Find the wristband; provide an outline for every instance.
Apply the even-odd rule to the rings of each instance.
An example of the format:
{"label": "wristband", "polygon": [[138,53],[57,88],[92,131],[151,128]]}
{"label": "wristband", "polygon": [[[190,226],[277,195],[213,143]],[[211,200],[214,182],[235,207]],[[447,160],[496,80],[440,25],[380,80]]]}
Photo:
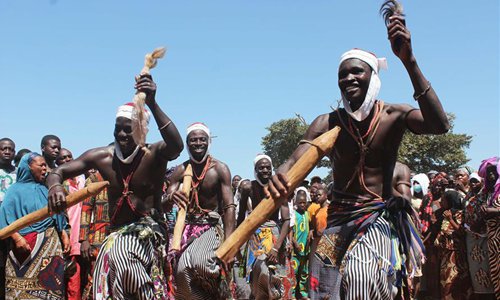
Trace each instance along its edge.
{"label": "wristband", "polygon": [[431,87],[431,84],[428,80],[428,85],[426,89],[421,93],[417,95],[415,94],[414,93],[413,98],[416,100],[414,101],[419,101],[419,99],[423,96],[427,94]]}

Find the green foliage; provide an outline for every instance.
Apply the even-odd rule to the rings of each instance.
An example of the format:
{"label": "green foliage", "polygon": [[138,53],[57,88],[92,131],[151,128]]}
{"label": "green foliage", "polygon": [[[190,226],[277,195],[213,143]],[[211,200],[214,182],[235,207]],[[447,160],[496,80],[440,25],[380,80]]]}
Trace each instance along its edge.
{"label": "green foliage", "polygon": [[276,168],[282,164],[290,157],[305,133],[308,127],[308,125],[299,118],[291,118],[289,119],[283,119],[273,123],[269,127],[265,128],[269,131],[267,135],[262,138],[261,144],[263,147],[264,153],[270,156],[273,161],[273,167]]}
{"label": "green foliage", "polygon": [[465,164],[470,160],[466,156],[465,149],[468,148],[472,140],[472,136],[465,134],[459,134],[453,133],[453,123],[455,116],[449,113],[449,118],[451,127],[449,133],[442,135],[416,135],[408,131],[405,134],[399,149],[398,160],[407,165],[412,170],[418,173],[425,172],[432,170],[450,172]]}

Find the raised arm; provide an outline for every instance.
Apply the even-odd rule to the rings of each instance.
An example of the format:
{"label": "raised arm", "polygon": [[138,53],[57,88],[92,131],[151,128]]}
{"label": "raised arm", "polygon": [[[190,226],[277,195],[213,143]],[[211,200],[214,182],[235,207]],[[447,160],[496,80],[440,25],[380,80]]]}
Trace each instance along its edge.
{"label": "raised arm", "polygon": [[450,127],[448,119],[439,99],[432,86],[422,73],[418,65],[412,50],[410,33],[405,24],[405,18],[400,15],[395,15],[390,18],[390,22],[387,27],[389,40],[394,54],[399,57],[407,71],[415,91],[414,96],[419,105],[420,110],[411,110],[406,116],[406,124],[411,131],[418,134],[442,134],[447,132]]}
{"label": "raised arm", "polygon": [[154,146],[159,147],[159,152],[164,159],[169,160],[173,160],[179,156],[184,147],[182,139],[175,125],[172,121],[161,109],[155,99],[156,91],[156,85],[151,76],[152,75],[141,75],[136,78],[136,83],[135,87],[138,92],[144,92],[146,95],[146,104],[149,108],[155,120],[163,140]]}
{"label": "raised arm", "polygon": [[220,196],[222,201],[223,207],[223,218],[225,238],[229,237],[235,229],[235,208],[232,190],[231,187],[231,174],[229,169],[224,163],[220,162],[217,165],[217,169],[220,180],[220,189],[221,193]]}

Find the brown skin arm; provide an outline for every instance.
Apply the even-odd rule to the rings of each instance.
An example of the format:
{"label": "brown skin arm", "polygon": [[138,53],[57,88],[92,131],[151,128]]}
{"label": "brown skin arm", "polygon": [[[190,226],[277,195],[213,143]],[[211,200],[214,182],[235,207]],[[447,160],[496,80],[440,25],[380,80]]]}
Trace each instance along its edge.
{"label": "brown skin arm", "polygon": [[186,210],[188,203],[188,199],[184,193],[179,189],[180,185],[183,180],[183,178],[187,162],[182,164],[177,166],[169,179],[169,186],[166,192],[168,196],[164,200],[162,205],[166,212],[171,210],[174,203]]}
{"label": "brown skin arm", "polygon": [[442,134],[447,132],[450,127],[447,116],[436,93],[432,87],[424,93],[429,86],[427,79],[425,78],[418,65],[412,50],[411,41],[411,36],[409,31],[405,25],[405,17],[398,15],[390,17],[390,22],[387,28],[392,50],[397,57],[399,57],[407,71],[413,86],[416,95],[422,95],[418,101],[420,110],[414,110],[406,115],[408,127],[412,132],[419,134]]}
{"label": "brown skin arm", "polygon": [[400,163],[396,163],[394,171],[393,180],[393,184],[395,191],[395,196],[400,196],[410,201],[411,197],[410,181],[411,175],[410,169],[404,164]]}
{"label": "brown skin arm", "polygon": [[90,169],[97,169],[95,162],[103,159],[107,156],[111,155],[107,147],[102,147],[89,150],[76,159],[66,163],[51,171],[51,172],[46,179],[46,184],[49,188],[48,199],[48,204],[49,210],[56,213],[60,213],[65,210],[66,206],[65,191],[61,184],[65,179],[74,177],[84,173]]}
{"label": "brown skin arm", "polygon": [[281,247],[284,241],[288,234],[290,227],[290,214],[288,204],[285,200],[284,202],[281,206],[280,210],[281,214],[281,220],[285,220],[282,225],[280,230],[280,234],[279,237],[274,245],[272,250],[269,252],[268,257],[268,261],[272,263],[277,263],[278,261],[278,251]]}
{"label": "brown skin arm", "polygon": [[245,214],[248,208],[248,202],[251,192],[251,181],[246,181],[242,183],[240,187],[241,191],[241,196],[239,204],[239,208],[237,222],[237,226],[238,226],[243,222],[245,218]]}
{"label": "brown skin arm", "polygon": [[31,248],[24,237],[17,232],[15,232],[15,233],[11,235],[12,240],[15,247],[17,249],[23,253],[29,254],[30,252],[31,254]]}
{"label": "brown skin arm", "polygon": [[150,75],[142,75],[135,78],[136,79],[135,89],[139,92],[144,92],[146,95],[146,104],[149,108],[155,120],[163,140],[154,144],[152,149],[157,149],[161,157],[169,161],[177,158],[182,151],[184,147],[182,139],[175,125],[172,121],[162,110],[157,103],[155,98],[157,86]]}
{"label": "brown skin arm", "polygon": [[[273,195],[273,198],[277,199],[281,196],[288,197],[287,191],[288,179],[285,174],[311,146],[309,143],[302,143],[297,147],[288,160],[277,169],[274,176],[271,179],[268,186],[265,190],[267,196]],[[328,113],[317,117],[311,124],[304,135],[303,140],[311,141],[322,134],[328,131],[329,123],[328,121],[329,117]]]}
{"label": "brown skin arm", "polygon": [[231,184],[231,174],[229,168],[223,163],[219,161],[216,166],[217,166],[217,171],[220,181],[220,194],[219,196],[223,205],[223,219],[225,238],[227,238],[231,235],[235,228],[235,211],[234,202]]}

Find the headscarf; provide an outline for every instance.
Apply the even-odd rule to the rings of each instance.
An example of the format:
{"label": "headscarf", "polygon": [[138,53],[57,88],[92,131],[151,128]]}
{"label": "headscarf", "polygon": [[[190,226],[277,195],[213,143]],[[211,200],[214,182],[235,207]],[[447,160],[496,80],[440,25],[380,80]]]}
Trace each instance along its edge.
{"label": "headscarf", "polygon": [[202,159],[199,161],[194,158],[189,150],[188,151],[189,156],[191,160],[192,161],[198,164],[202,163],[206,160],[209,155],[211,144],[212,143],[210,131],[208,127],[203,123],[199,122],[196,122],[192,124],[187,128],[187,135],[186,140],[189,135],[189,134],[195,130],[200,130],[206,133],[208,137],[208,143],[206,152]]}
{"label": "headscarf", "polygon": [[261,160],[264,159],[268,159],[271,164],[271,169],[272,167],[272,162],[271,158],[267,155],[263,154],[258,154],[254,159],[253,163],[254,165],[254,176],[256,180],[261,186],[265,186],[267,184],[263,184],[259,178],[258,179],[258,174],[256,168],[255,168],[257,163]]}
{"label": "headscarf", "polygon": [[493,191],[486,191],[488,192],[492,192],[492,196],[489,201],[488,205],[491,205],[493,200],[497,198],[500,194],[500,166],[499,162],[500,158],[495,156],[484,160],[481,163],[478,173],[484,180],[486,183],[487,177],[487,168],[491,165],[496,167],[497,174],[499,175],[496,182],[495,182]]}
{"label": "headscarf", "polygon": [[418,182],[422,188],[422,194],[425,195],[427,194],[430,182],[428,177],[427,175],[423,173],[419,173],[412,178],[411,183],[411,188],[412,196],[414,192],[413,189],[413,184],[414,182]]}
{"label": "headscarf", "polygon": [[482,182],[482,179],[477,172],[474,172],[470,174],[469,179],[469,183],[471,179],[475,179],[480,182]]}
{"label": "headscarf", "polygon": [[[48,189],[44,184],[36,182],[34,177],[30,169],[30,165],[35,157],[42,156],[37,153],[27,153],[22,157],[17,170],[17,182],[10,186],[6,193],[4,200],[0,208],[0,228],[3,228],[11,224],[18,219],[30,213],[47,206],[48,202]],[[62,232],[67,226],[66,218],[60,214],[45,219],[22,229],[17,232],[23,236],[32,232],[40,233],[45,231],[50,227],[56,225],[58,230]]]}
{"label": "headscarf", "polygon": [[362,121],[367,118],[371,111],[375,102],[381,87],[381,82],[378,74],[380,69],[387,69],[387,63],[385,58],[377,58],[375,54],[356,48],[342,54],[339,65],[346,60],[355,58],[367,63],[371,67],[372,71],[369,86],[364,100],[361,106],[357,110],[353,112],[348,101],[343,93],[341,93],[344,107],[348,114],[357,121]]}
{"label": "headscarf", "polygon": [[309,203],[312,201],[310,195],[309,191],[303,186],[299,186],[301,187],[296,188],[294,193],[294,200],[293,202],[295,203],[297,199],[298,193],[300,191],[301,191],[305,192],[306,196],[306,202]]}
{"label": "headscarf", "polygon": [[470,167],[466,166],[463,166],[459,168],[454,172],[459,173],[457,172],[462,172],[468,175],[469,176],[471,175],[473,171],[472,170]]}

